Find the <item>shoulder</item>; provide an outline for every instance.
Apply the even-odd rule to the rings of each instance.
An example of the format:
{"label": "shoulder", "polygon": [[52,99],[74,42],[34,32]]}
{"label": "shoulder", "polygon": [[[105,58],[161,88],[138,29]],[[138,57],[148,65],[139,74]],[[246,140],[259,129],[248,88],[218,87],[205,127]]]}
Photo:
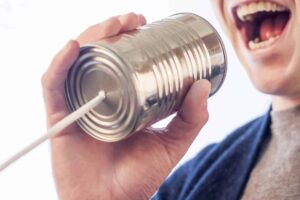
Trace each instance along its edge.
{"label": "shoulder", "polygon": [[239,127],[231,133],[224,139],[221,142],[208,145],[203,149],[192,159],[183,165],[182,167],[184,171],[189,171],[200,165],[204,167],[206,170],[211,165],[220,157],[227,156],[224,154],[226,154],[231,150],[235,150],[239,149],[240,145],[237,145],[249,141],[246,139],[252,138],[254,139],[260,132],[258,130],[263,122],[265,116],[265,115],[252,120],[245,124]]}
{"label": "shoulder", "polygon": [[255,142],[255,138],[258,138],[261,133],[259,132],[263,132],[262,124],[266,124],[265,120],[268,113],[266,115],[257,118],[241,126],[227,136],[224,140],[219,143],[209,145],[202,150],[192,159],[184,164],[175,171],[165,182],[161,187],[158,192],[157,197],[161,197],[158,199],[165,199],[163,197],[169,197],[166,199],[181,199],[185,194],[192,190],[194,185],[198,182],[204,182],[208,179],[213,179],[208,175],[213,171],[217,171],[222,168],[227,167],[227,165],[232,165],[229,163],[235,163],[235,160],[240,159],[242,156],[247,155],[247,151],[253,147]]}

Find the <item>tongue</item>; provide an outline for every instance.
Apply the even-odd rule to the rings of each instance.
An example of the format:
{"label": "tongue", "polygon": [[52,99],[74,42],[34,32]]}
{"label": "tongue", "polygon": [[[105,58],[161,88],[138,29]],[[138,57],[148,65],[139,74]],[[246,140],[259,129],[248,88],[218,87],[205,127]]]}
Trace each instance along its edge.
{"label": "tongue", "polygon": [[280,14],[274,18],[270,17],[263,20],[260,27],[260,37],[262,41],[265,41],[271,38],[271,37],[275,37],[280,35],[285,27],[287,23],[289,18],[288,14],[283,13],[281,14]]}

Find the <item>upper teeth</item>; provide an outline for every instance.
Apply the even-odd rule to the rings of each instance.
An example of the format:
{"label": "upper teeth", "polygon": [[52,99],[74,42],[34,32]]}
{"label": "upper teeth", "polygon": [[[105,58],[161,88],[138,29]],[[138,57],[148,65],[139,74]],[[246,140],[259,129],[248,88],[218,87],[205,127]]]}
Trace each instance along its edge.
{"label": "upper teeth", "polygon": [[253,2],[248,4],[244,4],[238,7],[237,10],[237,14],[238,18],[242,21],[250,21],[254,18],[250,17],[253,14],[260,12],[280,12],[289,10],[285,7],[275,3],[269,2],[265,2],[261,1],[263,2]]}

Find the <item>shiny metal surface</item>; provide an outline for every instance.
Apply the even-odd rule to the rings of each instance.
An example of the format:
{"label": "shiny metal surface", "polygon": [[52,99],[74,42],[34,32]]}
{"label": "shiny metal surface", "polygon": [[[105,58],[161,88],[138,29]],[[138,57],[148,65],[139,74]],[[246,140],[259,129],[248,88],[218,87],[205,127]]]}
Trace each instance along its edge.
{"label": "shiny metal surface", "polygon": [[80,55],[70,70],[65,85],[66,100],[70,111],[74,111],[91,99],[101,90],[105,90],[107,97],[103,103],[78,121],[79,126],[89,134],[95,138],[103,141],[112,142],[121,140],[149,125],[177,111],[187,90],[193,81],[201,79],[208,79],[212,84],[211,96],[216,93],[222,84],[226,75],[227,64],[225,50],[219,35],[208,22],[195,14],[187,13],[179,13],[154,23],[143,26],[137,30],[99,41],[82,47]]}

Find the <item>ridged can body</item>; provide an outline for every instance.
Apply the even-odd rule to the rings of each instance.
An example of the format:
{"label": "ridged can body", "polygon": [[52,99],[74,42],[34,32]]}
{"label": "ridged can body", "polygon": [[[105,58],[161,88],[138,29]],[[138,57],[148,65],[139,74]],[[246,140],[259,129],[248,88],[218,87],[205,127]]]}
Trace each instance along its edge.
{"label": "ridged can body", "polygon": [[106,99],[77,122],[82,129],[95,138],[103,141],[112,142],[121,140],[142,129],[170,115],[178,110],[188,89],[193,82],[200,79],[208,79],[212,85],[211,96],[221,87],[226,74],[227,65],[225,49],[218,33],[206,20],[192,13],[179,13],[159,21],[143,26],[136,30],[98,41],[81,47],[79,57],[70,69],[65,85],[66,102],[70,111],[74,111],[97,95],[100,90],[104,90],[106,94]]}

